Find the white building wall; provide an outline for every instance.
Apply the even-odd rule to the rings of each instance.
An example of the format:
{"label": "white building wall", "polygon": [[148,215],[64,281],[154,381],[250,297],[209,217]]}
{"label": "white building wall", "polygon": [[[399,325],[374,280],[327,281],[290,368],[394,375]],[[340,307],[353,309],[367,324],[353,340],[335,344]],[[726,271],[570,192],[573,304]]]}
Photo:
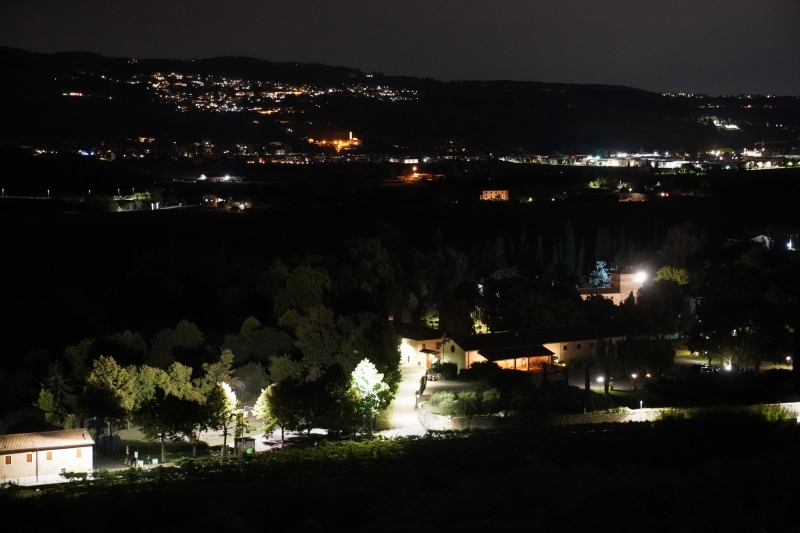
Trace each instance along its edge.
{"label": "white building wall", "polygon": [[[93,468],[93,446],[88,446],[48,450],[38,450],[8,453],[0,455],[0,482],[12,481],[22,484],[28,484],[45,481],[53,482],[60,481],[60,472],[91,472]],[[6,464],[8,456],[11,456],[11,465]]]}

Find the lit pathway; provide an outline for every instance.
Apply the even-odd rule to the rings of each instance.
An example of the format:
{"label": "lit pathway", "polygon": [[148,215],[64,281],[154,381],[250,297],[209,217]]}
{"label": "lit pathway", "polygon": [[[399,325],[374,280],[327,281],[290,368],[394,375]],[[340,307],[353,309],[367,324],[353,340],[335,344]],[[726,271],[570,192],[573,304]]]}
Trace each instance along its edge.
{"label": "lit pathway", "polygon": [[426,431],[418,421],[415,406],[415,393],[419,388],[420,380],[425,373],[425,369],[419,366],[410,364],[402,364],[401,369],[402,377],[396,397],[391,407],[392,413],[390,421],[392,429],[381,432],[382,435],[389,436],[423,435]]}

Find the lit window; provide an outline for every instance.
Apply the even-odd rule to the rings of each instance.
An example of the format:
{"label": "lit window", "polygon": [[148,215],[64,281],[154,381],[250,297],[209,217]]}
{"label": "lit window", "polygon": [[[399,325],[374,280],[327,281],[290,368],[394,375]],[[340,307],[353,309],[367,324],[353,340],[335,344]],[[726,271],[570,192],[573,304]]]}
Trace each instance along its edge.
{"label": "lit window", "polygon": [[78,458],[82,457],[82,450],[83,449],[79,448],[77,449],[76,450],[76,457]]}
{"label": "lit window", "polygon": [[46,459],[47,461],[51,461],[52,459],[52,451],[48,451],[47,453],[46,451]]}
{"label": "lit window", "polygon": [[4,457],[4,466],[11,466],[12,462],[12,457],[11,455],[7,455],[5,456]]}
{"label": "lit window", "polygon": [[32,463],[33,461],[33,455],[32,453],[28,453],[27,455],[26,453],[26,463]]}

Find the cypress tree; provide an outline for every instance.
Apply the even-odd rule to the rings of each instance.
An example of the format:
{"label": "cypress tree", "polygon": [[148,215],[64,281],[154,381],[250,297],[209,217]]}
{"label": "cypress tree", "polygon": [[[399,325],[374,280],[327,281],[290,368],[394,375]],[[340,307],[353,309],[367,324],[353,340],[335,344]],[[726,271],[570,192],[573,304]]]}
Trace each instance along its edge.
{"label": "cypress tree", "polygon": [[576,253],[574,232],[570,221],[568,218],[566,225],[566,229],[564,253],[564,261],[566,264],[568,271],[573,272],[576,266]]}
{"label": "cypress tree", "polygon": [[541,235],[539,235],[537,239],[536,250],[536,260],[537,264],[542,265],[544,264],[543,249],[543,244]]}
{"label": "cypress tree", "polygon": [[602,227],[597,230],[595,245],[594,261],[601,261],[608,262],[610,258],[610,254],[612,243],[610,233],[607,227]]}

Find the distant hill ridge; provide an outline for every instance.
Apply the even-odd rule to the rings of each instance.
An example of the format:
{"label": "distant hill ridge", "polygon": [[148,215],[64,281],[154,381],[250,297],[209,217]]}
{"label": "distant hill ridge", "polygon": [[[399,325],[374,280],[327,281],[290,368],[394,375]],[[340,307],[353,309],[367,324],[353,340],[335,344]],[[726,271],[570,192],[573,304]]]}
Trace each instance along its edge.
{"label": "distant hill ridge", "polygon": [[[249,57],[218,57],[196,60],[115,58],[87,52],[36,53],[0,46],[0,68],[4,75],[0,83],[0,110],[6,118],[0,125],[0,140],[13,141],[103,139],[140,135],[180,138],[197,135],[232,140],[227,132],[241,131],[244,140],[302,142],[307,123],[357,132],[372,150],[397,145],[420,149],[454,141],[471,148],[489,151],[588,152],[596,150],[692,150],[726,146],[742,147],[763,139],[793,142],[800,134],[800,100],[794,97],[741,99],[737,97],[671,97],[630,87],[499,80],[438,81],[433,79],[366,73],[357,69],[310,63],[276,62]],[[259,121],[259,128],[254,128],[251,114],[227,118],[191,112],[178,115],[142,85],[122,87],[99,83],[101,76],[125,82],[158,72],[207,75],[343,89],[312,101],[304,97],[291,100],[292,113]],[[359,98],[350,88],[357,85],[416,91],[416,97],[400,101]],[[85,86],[108,100],[62,98],[74,86]],[[740,131],[721,131],[711,123],[712,116],[741,125]]]}

